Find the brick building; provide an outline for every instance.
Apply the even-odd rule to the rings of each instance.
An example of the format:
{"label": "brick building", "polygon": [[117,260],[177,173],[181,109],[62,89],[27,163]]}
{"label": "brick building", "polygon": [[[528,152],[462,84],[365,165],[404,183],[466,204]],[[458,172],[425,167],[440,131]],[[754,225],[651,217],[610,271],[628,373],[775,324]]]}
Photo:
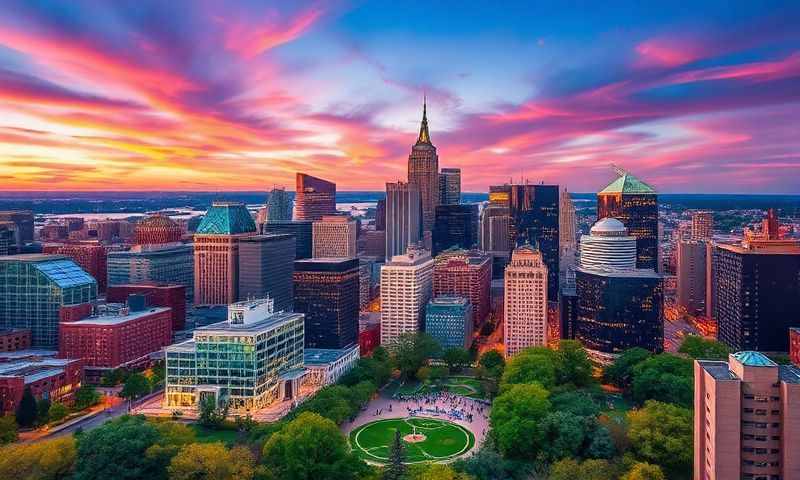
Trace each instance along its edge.
{"label": "brick building", "polygon": [[31,344],[31,329],[10,329],[8,330],[0,330],[0,352],[5,352],[16,351],[30,348]]}
{"label": "brick building", "polygon": [[185,329],[186,311],[186,287],[182,285],[175,285],[157,284],[127,285],[121,285],[109,286],[106,293],[106,298],[109,303],[126,303],[130,295],[136,294],[145,296],[145,303],[147,307],[167,307],[171,309],[171,327],[173,332]]}
{"label": "brick building", "polygon": [[169,243],[180,242],[183,231],[179,225],[168,217],[163,215],[152,215],[140,221],[135,225],[134,232],[134,244],[141,245],[165,244]]}
{"label": "brick building", "polygon": [[0,363],[0,415],[14,413],[21,400],[26,387],[30,387],[32,393],[36,399],[47,398],[52,402],[64,403],[69,405],[73,402],[74,394],[80,387],[83,379],[83,363],[80,359],[58,358],[33,357],[14,359]]}
{"label": "brick building", "polygon": [[433,297],[444,295],[456,295],[466,297],[472,305],[472,318],[477,328],[484,322],[490,311],[490,294],[492,275],[492,258],[476,251],[456,250],[448,250],[437,256],[435,260],[433,279]]}

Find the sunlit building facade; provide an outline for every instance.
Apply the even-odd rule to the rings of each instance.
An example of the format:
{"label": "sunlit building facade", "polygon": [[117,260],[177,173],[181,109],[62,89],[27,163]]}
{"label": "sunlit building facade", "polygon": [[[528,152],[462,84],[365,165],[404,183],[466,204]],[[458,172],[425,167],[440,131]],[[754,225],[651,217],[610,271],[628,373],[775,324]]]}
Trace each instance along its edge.
{"label": "sunlit building facade", "polygon": [[529,245],[524,245],[513,250],[510,262],[505,270],[504,291],[504,310],[503,333],[506,357],[511,357],[528,347],[547,346],[547,339],[548,267],[544,262],[541,252]]}
{"label": "sunlit building facade", "polygon": [[469,349],[472,342],[473,327],[472,308],[468,299],[460,296],[445,296],[436,297],[430,300],[426,308],[425,325],[425,332],[435,339],[444,351],[450,348],[460,348]]}
{"label": "sunlit building facade", "polygon": [[294,218],[298,220],[306,220],[315,221],[319,220],[326,215],[334,215],[336,212],[336,184],[313,176],[302,173],[296,173],[295,213]]}
{"label": "sunlit building facade", "polygon": [[425,308],[432,295],[432,287],[434,264],[429,252],[417,246],[410,246],[406,254],[394,256],[391,261],[382,266],[380,275],[381,309],[381,345],[390,348],[401,334],[419,332],[424,324]]}
{"label": "sunlit building facade", "polygon": [[357,223],[353,219],[348,216],[340,215],[333,215],[329,216],[323,216],[320,220],[313,222],[313,239],[312,258],[351,258],[355,257],[357,253],[356,249]]}
{"label": "sunlit building facade", "polygon": [[438,158],[436,147],[432,144],[428,127],[428,122],[426,112],[426,103],[423,107],[423,115],[418,138],[409,156],[408,163],[408,183],[416,186],[419,192],[422,209],[422,232],[432,232],[435,223],[436,207],[439,203],[439,177]]}

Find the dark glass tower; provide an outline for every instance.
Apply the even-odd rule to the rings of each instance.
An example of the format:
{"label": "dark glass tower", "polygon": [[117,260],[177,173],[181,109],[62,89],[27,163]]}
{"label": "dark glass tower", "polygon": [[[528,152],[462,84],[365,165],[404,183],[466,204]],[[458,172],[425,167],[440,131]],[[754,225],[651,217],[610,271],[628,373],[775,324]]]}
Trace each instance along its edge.
{"label": "dark glass tower", "polygon": [[443,251],[453,247],[470,250],[478,244],[478,204],[451,204],[436,206],[436,220],[433,235],[433,256]]}
{"label": "dark glass tower", "polygon": [[239,247],[239,301],[269,297],[274,300],[274,310],[290,312],[293,307],[293,273],[296,249],[295,236],[288,234],[271,234],[255,236],[240,240]]}
{"label": "dark glass tower", "polygon": [[300,259],[311,258],[313,245],[313,221],[302,221],[298,220],[296,221],[269,223],[264,224],[263,229],[263,234],[290,234],[295,236],[296,249],[295,258]]}
{"label": "dark glass tower", "polygon": [[355,258],[349,259],[329,258],[299,260],[295,262],[294,283],[294,312],[305,313],[305,347],[310,348],[327,348],[340,349],[356,343],[358,334],[359,298],[359,260]]}
{"label": "dark glass tower", "polygon": [[657,270],[658,256],[658,203],[657,194],[653,188],[627,172],[619,170],[620,177],[597,194],[597,220],[610,217],[620,220],[628,230],[631,235],[637,238],[637,268]]}

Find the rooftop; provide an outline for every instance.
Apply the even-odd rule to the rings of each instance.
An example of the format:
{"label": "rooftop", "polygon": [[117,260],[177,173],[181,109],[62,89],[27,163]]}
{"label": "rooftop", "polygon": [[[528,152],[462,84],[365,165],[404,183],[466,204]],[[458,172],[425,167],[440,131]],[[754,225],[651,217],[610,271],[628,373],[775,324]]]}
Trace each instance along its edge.
{"label": "rooftop", "polygon": [[469,305],[468,299],[462,296],[452,295],[440,295],[430,300],[430,305],[447,306],[465,306]]}
{"label": "rooftop", "polygon": [[728,363],[724,361],[718,361],[698,360],[698,364],[714,378],[718,380],[737,380],[737,378],[729,369]]}
{"label": "rooftop", "polygon": [[342,349],[326,349],[306,348],[304,352],[304,363],[307,365],[320,365],[333,363],[351,352],[353,348],[358,348],[355,346]]}
{"label": "rooftop", "polygon": [[662,278],[660,274],[651,269],[638,269],[624,270],[613,268],[603,268],[599,267],[589,268],[585,268],[578,266],[576,270],[587,274],[591,274],[601,276],[619,278],[651,278],[655,279]]}
{"label": "rooftop", "polygon": [[76,361],[75,359],[47,358],[39,360],[22,360],[5,363],[0,363],[0,377],[24,377],[25,384],[27,384],[56,375],[62,374],[66,365]]}
{"label": "rooftop", "polygon": [[628,236],[628,230],[620,220],[611,217],[607,217],[600,220],[593,225],[590,230],[591,235],[610,236]]}
{"label": "rooftop", "polygon": [[241,334],[244,333],[259,333],[270,329],[288,321],[296,319],[298,317],[303,318],[304,315],[300,313],[284,312],[277,312],[259,321],[239,325],[230,323],[228,320],[196,328],[194,332],[199,333]]}
{"label": "rooftop", "polygon": [[233,235],[245,233],[256,232],[256,227],[255,222],[244,204],[236,202],[214,202],[203,218],[195,233],[200,234],[223,235]]}
{"label": "rooftop", "polygon": [[108,326],[117,325],[140,319],[147,316],[169,311],[170,307],[153,307],[140,311],[130,312],[126,315],[122,314],[117,315],[113,314],[108,314],[96,316],[72,322],[66,322],[65,326]]}
{"label": "rooftop", "polygon": [[731,354],[731,356],[744,365],[752,367],[775,367],[778,365],[762,353],[755,351],[743,351]]}
{"label": "rooftop", "polygon": [[61,255],[35,254],[24,254],[20,255],[12,255],[0,257],[0,262],[18,262],[33,263],[38,271],[61,288],[66,288],[96,283],[95,279],[81,268],[78,264],[68,257]]}
{"label": "rooftop", "polygon": [[651,186],[637,178],[628,172],[620,172],[622,176],[620,176],[605,188],[599,192],[599,194],[608,193],[646,194],[656,194],[656,192]]}

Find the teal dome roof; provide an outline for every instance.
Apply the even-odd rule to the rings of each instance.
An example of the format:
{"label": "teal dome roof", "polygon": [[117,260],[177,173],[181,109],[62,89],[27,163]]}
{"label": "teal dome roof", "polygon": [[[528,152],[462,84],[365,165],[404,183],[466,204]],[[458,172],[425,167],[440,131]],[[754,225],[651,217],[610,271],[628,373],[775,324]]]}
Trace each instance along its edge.
{"label": "teal dome roof", "polygon": [[243,203],[233,202],[214,202],[203,218],[196,232],[198,234],[227,235],[255,232],[256,228],[255,222],[247,209]]}

